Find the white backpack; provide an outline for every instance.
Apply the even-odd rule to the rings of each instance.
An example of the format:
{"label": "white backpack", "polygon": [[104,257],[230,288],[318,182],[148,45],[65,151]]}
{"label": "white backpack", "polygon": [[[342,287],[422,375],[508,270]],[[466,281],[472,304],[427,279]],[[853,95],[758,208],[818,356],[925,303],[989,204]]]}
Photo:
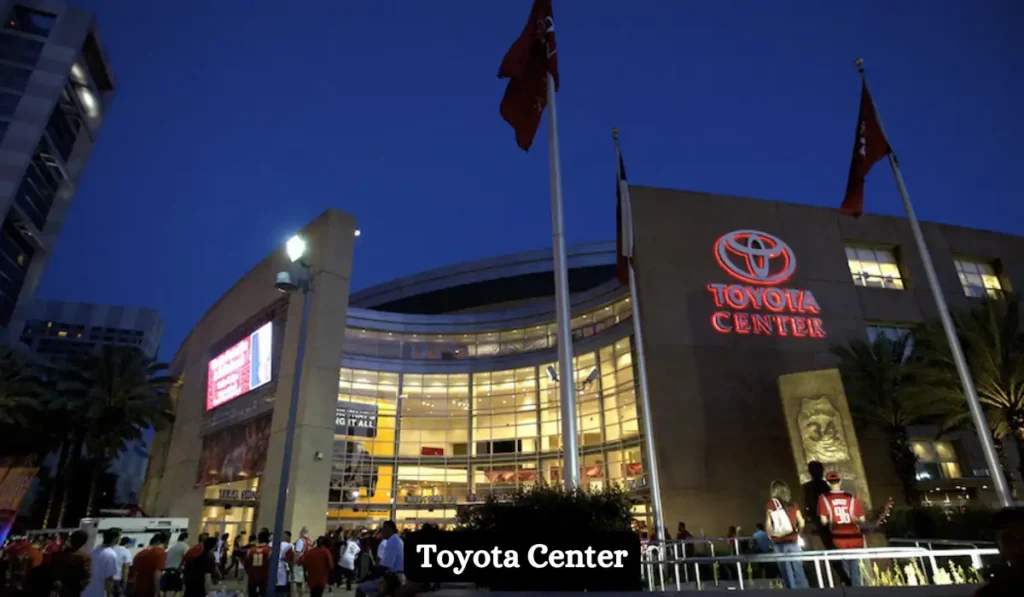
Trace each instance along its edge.
{"label": "white backpack", "polygon": [[772,502],[775,508],[769,512],[772,525],[772,535],[776,537],[782,537],[794,533],[795,530],[788,514],[779,500],[773,498]]}

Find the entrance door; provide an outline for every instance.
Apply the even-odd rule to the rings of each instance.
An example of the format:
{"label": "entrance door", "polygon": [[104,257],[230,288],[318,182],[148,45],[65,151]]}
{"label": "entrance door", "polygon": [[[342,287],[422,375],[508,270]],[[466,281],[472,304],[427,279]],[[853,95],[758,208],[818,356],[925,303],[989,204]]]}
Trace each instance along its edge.
{"label": "entrance door", "polygon": [[243,529],[243,523],[234,522],[212,521],[206,521],[201,531],[208,534],[212,537],[219,537],[226,533],[229,534],[229,545],[230,545]]}

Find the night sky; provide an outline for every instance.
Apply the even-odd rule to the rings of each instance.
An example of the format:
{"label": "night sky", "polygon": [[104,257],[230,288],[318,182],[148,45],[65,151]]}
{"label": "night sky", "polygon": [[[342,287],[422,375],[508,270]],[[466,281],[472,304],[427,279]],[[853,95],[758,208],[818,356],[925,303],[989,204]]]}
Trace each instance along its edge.
{"label": "night sky", "polygon": [[[543,126],[529,155],[516,148],[512,131],[497,114],[505,83],[495,77],[502,55],[524,26],[531,0],[342,0],[287,3],[276,0],[157,1],[79,0],[73,3],[93,11],[119,87],[40,291],[40,297],[155,307],[167,325],[161,357],[169,360],[192,325],[244,273],[303,224],[330,206],[356,215],[363,234],[357,241],[353,290],[440,265],[551,245],[546,139]],[[854,58],[865,58],[870,84],[921,219],[1021,234],[1024,224],[1019,178],[1024,152],[1024,2],[943,0],[835,2],[810,1],[554,0],[562,89],[558,99],[568,242],[573,243],[614,238],[614,154],[609,129],[619,126],[631,183],[714,192],[837,207],[845,189],[859,96]],[[893,178],[882,163],[867,180],[867,211],[900,214]]]}

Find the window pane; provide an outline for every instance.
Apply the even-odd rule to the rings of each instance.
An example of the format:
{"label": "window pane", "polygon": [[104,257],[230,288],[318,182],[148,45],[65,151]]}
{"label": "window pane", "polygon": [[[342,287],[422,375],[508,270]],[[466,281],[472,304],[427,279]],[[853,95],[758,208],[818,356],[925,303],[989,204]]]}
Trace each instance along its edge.
{"label": "window pane", "polygon": [[904,286],[894,252],[888,249],[880,248],[856,247],[846,246],[845,251],[848,258],[848,263],[855,285],[866,287],[897,289],[903,289]]}

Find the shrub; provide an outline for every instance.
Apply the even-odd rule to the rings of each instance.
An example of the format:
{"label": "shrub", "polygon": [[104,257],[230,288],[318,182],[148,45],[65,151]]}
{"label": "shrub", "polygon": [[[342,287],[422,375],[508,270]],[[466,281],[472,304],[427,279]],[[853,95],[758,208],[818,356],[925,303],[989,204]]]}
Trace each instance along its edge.
{"label": "shrub", "polygon": [[894,508],[884,527],[886,536],[892,538],[937,539],[972,541],[993,541],[992,521],[993,511],[986,508],[965,508],[946,511],[939,508],[918,506],[909,508]]}
{"label": "shrub", "polygon": [[599,492],[579,491],[568,493],[557,487],[547,486],[536,486],[528,490],[517,492],[501,500],[490,495],[482,505],[460,507],[457,513],[457,520],[460,528],[471,530],[513,534],[520,533],[527,529],[537,529],[552,533],[570,533],[583,529],[594,531],[630,531],[633,519],[631,512],[632,505],[625,493],[617,489],[604,490]]}

